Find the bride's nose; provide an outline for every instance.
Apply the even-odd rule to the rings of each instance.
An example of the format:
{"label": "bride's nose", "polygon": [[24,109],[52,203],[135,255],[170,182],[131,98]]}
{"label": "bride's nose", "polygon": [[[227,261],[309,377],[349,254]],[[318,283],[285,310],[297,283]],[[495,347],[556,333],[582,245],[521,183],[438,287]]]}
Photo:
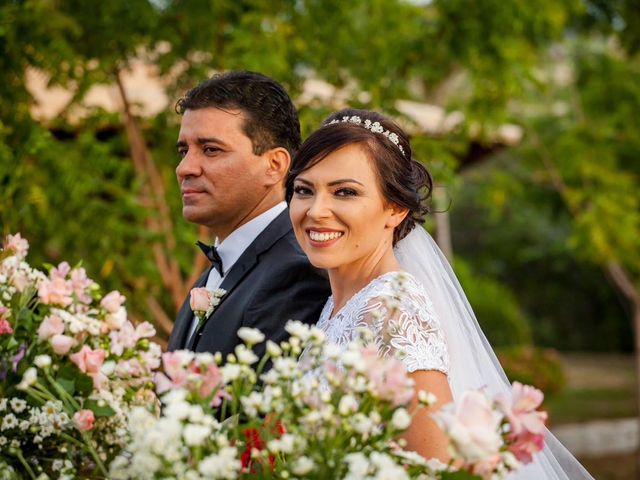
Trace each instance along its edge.
{"label": "bride's nose", "polygon": [[312,199],[306,214],[310,218],[315,219],[326,218],[331,216],[331,211],[329,199],[325,195],[317,194]]}

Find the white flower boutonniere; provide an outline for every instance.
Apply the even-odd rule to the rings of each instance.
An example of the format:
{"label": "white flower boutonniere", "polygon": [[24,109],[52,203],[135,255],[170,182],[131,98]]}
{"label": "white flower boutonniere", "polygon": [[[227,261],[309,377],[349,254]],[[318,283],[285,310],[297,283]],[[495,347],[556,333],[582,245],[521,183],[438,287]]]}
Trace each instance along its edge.
{"label": "white flower boutonniere", "polygon": [[190,306],[199,321],[198,328],[202,326],[204,322],[213,312],[220,302],[221,298],[225,295],[226,291],[222,289],[211,290],[204,287],[197,288],[193,288],[190,293]]}

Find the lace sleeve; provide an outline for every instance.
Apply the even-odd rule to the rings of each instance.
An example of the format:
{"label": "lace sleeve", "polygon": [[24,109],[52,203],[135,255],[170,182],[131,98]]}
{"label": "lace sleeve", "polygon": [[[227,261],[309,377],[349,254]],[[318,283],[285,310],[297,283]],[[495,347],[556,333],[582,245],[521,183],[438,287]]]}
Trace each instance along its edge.
{"label": "lace sleeve", "polygon": [[366,300],[360,319],[374,334],[374,341],[381,356],[396,356],[402,360],[409,372],[420,370],[438,370],[448,375],[449,361],[445,338],[432,304],[423,289],[412,277],[404,276],[393,279],[385,288]]}

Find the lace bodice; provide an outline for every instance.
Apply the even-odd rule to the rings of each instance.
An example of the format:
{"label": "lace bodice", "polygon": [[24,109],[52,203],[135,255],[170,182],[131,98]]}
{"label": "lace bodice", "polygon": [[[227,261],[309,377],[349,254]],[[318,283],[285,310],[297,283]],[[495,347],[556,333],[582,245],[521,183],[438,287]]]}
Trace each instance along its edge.
{"label": "lace bodice", "polygon": [[372,332],[380,356],[397,355],[405,364],[409,372],[420,370],[437,370],[447,374],[449,361],[445,339],[431,302],[423,288],[412,275],[405,272],[389,272],[375,279],[354,295],[333,317],[329,318],[334,308],[333,297],[329,297],[316,326],[326,333],[328,341],[344,347],[350,342],[358,339],[358,331],[364,327]]}

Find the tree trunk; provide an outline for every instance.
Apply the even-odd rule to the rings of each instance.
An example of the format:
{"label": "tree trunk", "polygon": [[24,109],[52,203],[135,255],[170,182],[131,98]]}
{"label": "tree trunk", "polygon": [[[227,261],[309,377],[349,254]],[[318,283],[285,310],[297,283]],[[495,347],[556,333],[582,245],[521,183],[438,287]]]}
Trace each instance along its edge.
{"label": "tree trunk", "polygon": [[451,235],[449,210],[444,208],[444,206],[447,202],[446,189],[439,185],[434,185],[433,194],[435,208],[434,217],[436,225],[436,242],[448,260],[451,265],[453,265],[453,251]]}
{"label": "tree trunk", "polygon": [[[623,294],[630,303],[634,334],[636,381],[636,411],[638,426],[638,430],[640,433],[640,288],[634,283],[629,274],[619,262],[609,262],[607,265],[607,273],[615,285]],[[640,438],[636,459],[636,479],[640,480]]]}

